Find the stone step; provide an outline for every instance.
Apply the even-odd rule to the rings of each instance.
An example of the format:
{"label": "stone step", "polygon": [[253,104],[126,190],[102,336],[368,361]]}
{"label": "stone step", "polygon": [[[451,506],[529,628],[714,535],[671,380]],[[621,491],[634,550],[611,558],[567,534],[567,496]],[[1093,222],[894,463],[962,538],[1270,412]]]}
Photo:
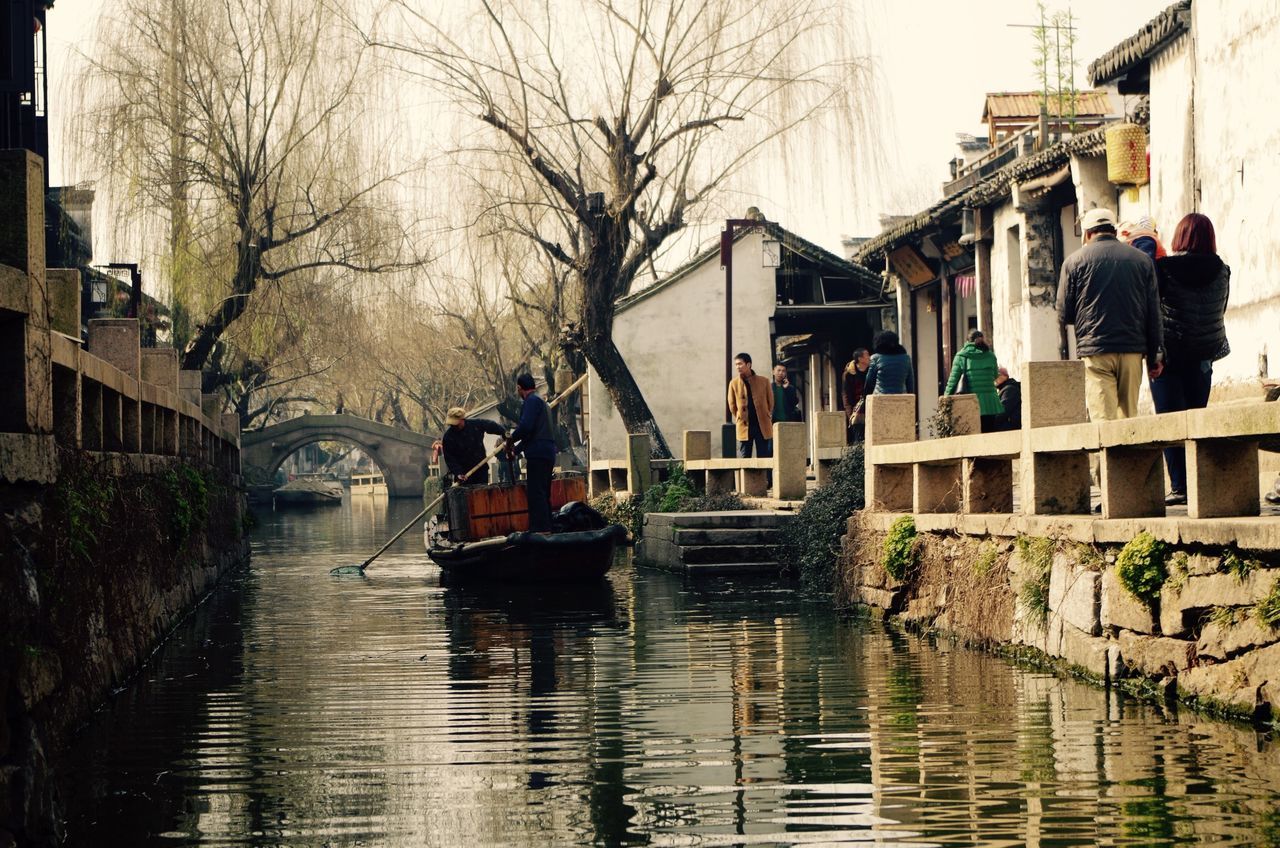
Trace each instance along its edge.
{"label": "stone step", "polygon": [[773,545],[706,545],[704,546],[682,546],[679,552],[680,560],[687,564],[742,562],[777,562],[777,548]]}
{"label": "stone step", "polygon": [[645,525],[666,526],[694,529],[771,529],[781,527],[794,517],[794,513],[784,513],[766,510],[726,511],[694,513],[651,513],[645,516]]}
{"label": "stone step", "polygon": [[780,528],[745,529],[725,528],[673,528],[673,540],[676,544],[684,546],[697,545],[732,545],[777,544],[780,534]]}

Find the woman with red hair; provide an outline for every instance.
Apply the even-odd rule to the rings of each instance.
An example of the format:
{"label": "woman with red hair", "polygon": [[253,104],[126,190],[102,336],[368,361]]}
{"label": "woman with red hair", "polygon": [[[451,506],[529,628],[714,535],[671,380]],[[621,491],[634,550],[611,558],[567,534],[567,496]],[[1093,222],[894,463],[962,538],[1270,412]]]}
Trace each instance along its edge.
{"label": "woman with red hair", "polygon": [[[1214,227],[1208,216],[1191,212],[1178,223],[1170,246],[1170,255],[1157,259],[1156,264],[1164,331],[1165,367],[1161,375],[1150,382],[1156,411],[1160,413],[1205,407],[1211,392],[1213,363],[1230,352],[1225,330],[1224,316],[1229,296],[1230,269],[1217,255]],[[1186,504],[1186,469],[1184,448],[1180,446],[1164,450],[1171,487],[1165,503]]]}

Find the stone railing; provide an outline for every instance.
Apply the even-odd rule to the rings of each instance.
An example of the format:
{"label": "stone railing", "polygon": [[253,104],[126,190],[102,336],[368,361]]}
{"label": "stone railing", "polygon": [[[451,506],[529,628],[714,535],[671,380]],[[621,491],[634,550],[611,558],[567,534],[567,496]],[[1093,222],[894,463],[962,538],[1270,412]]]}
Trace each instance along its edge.
{"label": "stone railing", "polygon": [[0,151],[0,183],[7,188],[0,199],[0,216],[7,222],[0,230],[0,372],[6,376],[0,389],[0,482],[53,483],[57,476],[57,446],[116,455],[178,457],[202,462],[239,474],[239,429],[237,415],[221,414],[219,397],[201,394],[201,373],[179,370],[177,351],[170,348],[141,349],[137,319],[90,320],[86,345],[80,339],[80,273],[76,270],[44,268],[43,162],[25,150]]}
{"label": "stone railing", "polygon": [[[709,494],[732,492],[749,497],[771,497],[782,500],[801,500],[805,497],[806,487],[808,445],[805,424],[798,422],[774,423],[773,458],[712,458],[712,431],[688,430],[683,432],[683,466],[685,473]],[[672,461],[649,459],[649,438],[642,434],[631,434],[628,441],[628,457],[624,460],[594,460],[590,467],[590,483],[592,496],[606,492],[641,494],[662,477]],[[828,464],[839,457],[837,453],[825,460]],[[838,437],[843,446],[844,434],[842,426]]]}
{"label": "stone railing", "polygon": [[949,398],[956,437],[916,442],[916,404],[914,395],[875,395],[868,401],[866,478],[867,503],[873,511],[971,515],[1016,513],[1026,516],[1091,515],[1091,464],[1096,460],[1100,480],[1102,519],[1165,517],[1163,448],[1184,444],[1187,456],[1188,518],[1197,519],[1257,516],[1260,511],[1259,446],[1280,436],[1280,403],[1230,404],[1195,410],[1096,423],[1087,420],[1082,362],[1027,362],[1023,384],[1023,430],[980,435],[977,402],[971,395]]}

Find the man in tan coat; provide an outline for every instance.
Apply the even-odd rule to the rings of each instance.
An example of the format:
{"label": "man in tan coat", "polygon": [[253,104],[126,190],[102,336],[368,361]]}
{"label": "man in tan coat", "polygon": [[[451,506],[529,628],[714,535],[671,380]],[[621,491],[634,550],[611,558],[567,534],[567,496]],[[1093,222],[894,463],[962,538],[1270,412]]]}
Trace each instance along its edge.
{"label": "man in tan coat", "polygon": [[738,376],[731,380],[728,387],[727,403],[731,416],[736,424],[737,454],[739,458],[751,458],[754,445],[756,457],[769,459],[772,455],[772,415],[774,398],[769,379],[753,373],[750,354],[740,353],[733,360]]}

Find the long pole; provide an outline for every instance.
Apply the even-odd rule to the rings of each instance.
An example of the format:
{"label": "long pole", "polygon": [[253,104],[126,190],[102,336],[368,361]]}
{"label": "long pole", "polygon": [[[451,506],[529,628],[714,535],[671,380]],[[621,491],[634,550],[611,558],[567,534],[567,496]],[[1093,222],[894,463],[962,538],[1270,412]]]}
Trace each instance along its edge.
{"label": "long pole", "polygon": [[[342,566],[330,570],[331,574],[349,572],[356,569],[362,574],[367,567],[420,521],[444,499],[446,493],[442,492],[406,525],[370,557],[356,567]],[[549,409],[554,408],[564,399],[579,389],[588,379],[589,374],[583,374],[548,405]],[[505,449],[505,444],[496,448],[481,461],[465,473],[468,478]]]}

